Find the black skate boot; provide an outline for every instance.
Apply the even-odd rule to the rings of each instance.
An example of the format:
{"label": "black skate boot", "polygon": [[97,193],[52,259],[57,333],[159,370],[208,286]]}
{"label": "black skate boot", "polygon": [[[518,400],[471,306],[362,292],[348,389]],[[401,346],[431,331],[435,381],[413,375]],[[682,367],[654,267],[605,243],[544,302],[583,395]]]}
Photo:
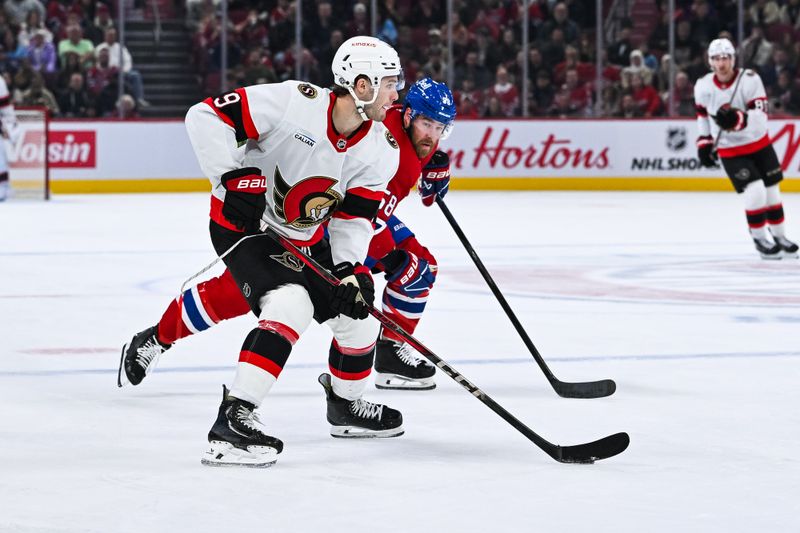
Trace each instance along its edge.
{"label": "black skate boot", "polygon": [[411,347],[406,343],[397,343],[390,340],[378,339],[374,367],[376,372],[375,385],[377,389],[411,390],[430,390],[436,387],[433,378],[435,371],[435,367],[426,361],[414,355]]}
{"label": "black skate boot", "polygon": [[774,241],[780,248],[782,252],[784,257],[789,258],[798,258],[798,245],[790,240],[783,236],[773,236]]}
{"label": "black skate boot", "polygon": [[754,237],[753,240],[756,248],[763,259],[775,260],[782,258],[781,247],[777,244],[772,242],[765,238],[758,237]]}
{"label": "black skate boot", "polygon": [[336,395],[332,388],[331,375],[324,373],[319,376],[318,380],[325,390],[327,399],[327,420],[332,425],[331,432],[332,437],[351,438],[367,438],[374,437],[383,438],[401,436],[404,432],[402,425],[402,414],[398,411],[387,406],[373,403],[360,399],[351,401]]}
{"label": "black skate boot", "polygon": [[157,325],[136,334],[131,341],[124,346],[122,350],[118,375],[118,387],[122,387],[127,384],[138,385],[156,365],[160,355],[170,348],[172,344],[162,344],[157,337]]}
{"label": "black skate boot", "polygon": [[201,461],[203,465],[214,466],[270,467],[275,463],[283,448],[282,441],[265,433],[263,425],[254,411],[255,407],[252,403],[230,396],[227,387],[223,386],[223,399],[219,409],[218,416],[208,435],[209,447]]}

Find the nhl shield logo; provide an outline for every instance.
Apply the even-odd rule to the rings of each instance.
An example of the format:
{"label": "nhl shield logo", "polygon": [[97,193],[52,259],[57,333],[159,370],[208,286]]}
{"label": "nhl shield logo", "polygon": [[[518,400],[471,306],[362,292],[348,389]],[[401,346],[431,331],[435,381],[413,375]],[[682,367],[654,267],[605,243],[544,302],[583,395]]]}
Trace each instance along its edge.
{"label": "nhl shield logo", "polygon": [[688,136],[686,128],[680,127],[673,128],[669,128],[667,132],[667,137],[666,144],[669,149],[676,152],[681,150],[686,147]]}
{"label": "nhl shield logo", "polygon": [[273,195],[275,215],[284,220],[286,225],[301,229],[316,226],[331,217],[341,201],[343,197],[332,188],[337,182],[334,178],[322,176],[312,176],[304,179],[293,185],[289,185],[283,177],[277,165],[274,172],[274,184]]}
{"label": "nhl shield logo", "polygon": [[338,138],[336,145],[339,150],[343,150],[346,148],[347,142],[345,139],[340,138],[339,140]]}

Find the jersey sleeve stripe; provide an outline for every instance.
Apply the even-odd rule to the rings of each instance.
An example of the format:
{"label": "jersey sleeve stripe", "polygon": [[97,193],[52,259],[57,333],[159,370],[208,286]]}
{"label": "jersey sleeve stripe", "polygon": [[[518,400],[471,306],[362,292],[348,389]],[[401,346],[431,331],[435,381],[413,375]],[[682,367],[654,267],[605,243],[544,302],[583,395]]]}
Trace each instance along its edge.
{"label": "jersey sleeve stripe", "polygon": [[215,113],[223,122],[235,130],[236,128],[233,122],[228,116],[223,113],[215,106],[211,97],[204,100],[204,101]]}
{"label": "jersey sleeve stripe", "polygon": [[10,105],[11,103],[11,101],[10,96],[7,96],[0,98],[0,107],[5,107]]}
{"label": "jersey sleeve stripe", "polygon": [[351,195],[350,194],[359,196],[369,200],[376,200],[378,201],[382,200],[385,194],[385,190],[374,190],[363,187],[355,187],[347,190],[347,195]]}
{"label": "jersey sleeve stripe", "polygon": [[704,106],[697,104],[695,106],[696,113],[698,117],[707,117],[708,115],[707,109]]}
{"label": "jersey sleeve stripe", "polygon": [[235,91],[241,96],[242,112],[242,120],[245,132],[249,139],[258,139],[259,135],[252,118],[249,106],[249,101],[246,92],[244,88],[240,88]]}
{"label": "jersey sleeve stripe", "polygon": [[352,193],[349,189],[346,194],[339,210],[334,213],[334,217],[344,219],[363,218],[371,221],[377,213],[380,203],[382,197],[382,193],[374,199],[361,196]]}

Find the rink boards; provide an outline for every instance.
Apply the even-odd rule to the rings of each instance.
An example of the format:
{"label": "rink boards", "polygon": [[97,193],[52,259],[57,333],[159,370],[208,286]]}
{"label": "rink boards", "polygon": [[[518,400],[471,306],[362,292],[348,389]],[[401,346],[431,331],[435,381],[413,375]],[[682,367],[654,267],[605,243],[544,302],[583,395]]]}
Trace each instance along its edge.
{"label": "rink boards", "polygon": [[[454,189],[499,190],[731,190],[730,185],[720,169],[710,170],[700,168],[695,149],[696,126],[694,120],[464,120],[458,122],[451,136],[442,145],[451,155]],[[51,123],[48,151],[52,192],[60,193],[208,191],[208,184],[196,161],[182,121],[94,121],[56,120]],[[770,120],[770,134],[787,178],[782,188],[786,191],[800,191],[800,131],[795,120]],[[33,146],[30,136],[23,135],[15,145],[6,144],[13,179],[42,164],[45,150]]]}

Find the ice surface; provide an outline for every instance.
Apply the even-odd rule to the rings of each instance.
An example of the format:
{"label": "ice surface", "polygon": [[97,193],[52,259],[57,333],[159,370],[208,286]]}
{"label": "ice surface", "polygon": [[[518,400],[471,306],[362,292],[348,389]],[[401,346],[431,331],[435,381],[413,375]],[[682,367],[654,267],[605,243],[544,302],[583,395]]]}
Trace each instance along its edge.
{"label": "ice surface", "polygon": [[[155,323],[184,280],[215,258],[207,234],[207,195],[61,196],[49,203],[16,201],[0,205],[0,414],[0,532],[297,531],[351,532],[412,531],[509,532],[800,531],[800,415],[800,261],[760,261],[750,242],[740,201],[734,193],[453,193],[446,200],[554,373],[564,381],[615,378],[619,389],[610,399],[564,400],[553,392],[436,206],[424,208],[412,197],[397,212],[439,259],[440,275],[417,337],[536,432],[558,444],[579,444],[622,430],[631,433],[631,447],[620,456],[591,465],[559,465],[443,374],[431,393],[368,390],[368,398],[403,410],[407,434],[397,439],[348,441],[329,437],[318,374],[326,369],[329,332],[316,324],[302,337],[261,412],[270,430],[287,444],[275,467],[264,470],[206,468],[199,463],[224,383],[230,382],[240,343],[255,320],[244,316],[177,344],[139,388],[117,389],[115,381],[120,347],[136,332]],[[789,235],[800,239],[800,196],[785,195]]]}

